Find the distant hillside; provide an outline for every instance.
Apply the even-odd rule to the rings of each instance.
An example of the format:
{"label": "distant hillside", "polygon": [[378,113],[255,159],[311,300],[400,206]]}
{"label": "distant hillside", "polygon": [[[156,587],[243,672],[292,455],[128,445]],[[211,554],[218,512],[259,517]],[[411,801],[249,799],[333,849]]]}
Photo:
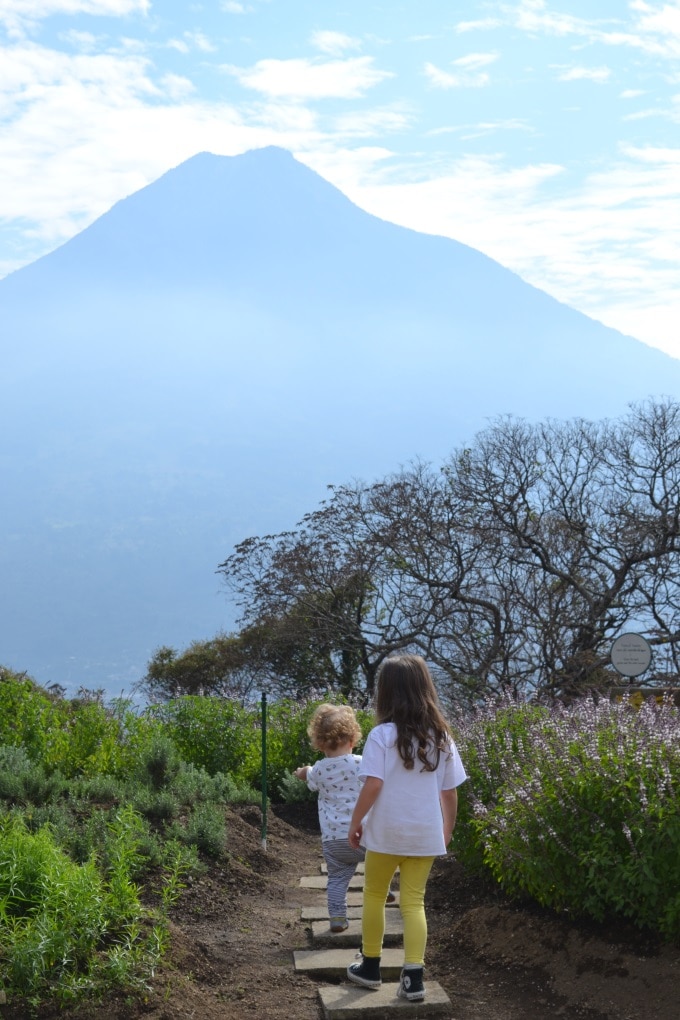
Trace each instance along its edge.
{"label": "distant hillside", "polygon": [[123,201],[57,251],[0,281],[0,324],[4,353],[0,392],[0,460],[6,496],[2,504],[0,663],[28,670],[40,681],[129,689],[155,647],[163,643],[179,646],[232,624],[233,615],[219,588],[215,568],[241,537],[287,528],[324,496],[326,484],[380,476],[416,457],[438,461],[492,417],[505,412],[532,418],[618,415],[631,400],[680,392],[680,362],[603,326],[552,299],[477,251],[454,241],[410,231],[370,216],[284,150],[266,148],[231,158],[201,153]]}

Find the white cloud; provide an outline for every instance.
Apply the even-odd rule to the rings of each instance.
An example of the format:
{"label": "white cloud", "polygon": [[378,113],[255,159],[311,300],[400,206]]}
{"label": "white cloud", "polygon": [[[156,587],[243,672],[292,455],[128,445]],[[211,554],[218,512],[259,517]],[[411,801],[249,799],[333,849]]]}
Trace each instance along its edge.
{"label": "white cloud", "polygon": [[233,14],[237,14],[237,15],[246,13],[246,6],[236,0],[224,0],[220,5],[220,8],[227,13]]}
{"label": "white cloud", "polygon": [[498,55],[493,53],[470,53],[453,61],[453,65],[468,70],[474,70],[489,65],[498,59]]}
{"label": "white cloud", "polygon": [[237,78],[241,85],[271,97],[278,98],[287,97],[312,100],[328,98],[357,98],[385,79],[393,76],[391,72],[382,71],[375,68],[371,57],[357,57],[344,60],[320,61],[303,58],[283,60],[271,59],[260,60],[252,68],[242,68],[226,65],[222,68]]}
{"label": "white cloud", "polygon": [[333,130],[343,137],[373,137],[390,133],[402,133],[410,126],[412,119],[411,115],[406,111],[393,108],[377,108],[379,109],[357,110],[343,114],[335,118],[333,124]]}
{"label": "white cloud", "polygon": [[604,67],[589,67],[577,66],[568,69],[559,74],[558,79],[562,81],[589,80],[598,83],[605,83],[610,77],[612,72],[610,68]]}
{"label": "white cloud", "polygon": [[612,326],[680,357],[680,337],[676,326],[680,318],[680,299],[677,295],[677,266],[680,262],[680,206],[677,195],[680,149],[630,148],[623,149],[607,169],[590,175],[576,191],[560,165],[540,163],[511,167],[498,158],[463,157],[452,162],[444,174],[438,166],[430,179],[423,180],[421,166],[417,181],[396,181],[394,169],[342,181],[345,191],[358,204],[381,217],[418,230],[452,237],[484,252],[548,293]]}
{"label": "white cloud", "polygon": [[340,32],[327,30],[320,30],[314,32],[311,37],[311,43],[316,49],[333,56],[340,56],[348,50],[356,50],[361,48],[360,40]]}
{"label": "white cloud", "polygon": [[657,107],[647,108],[648,109],[639,110],[629,114],[625,115],[621,118],[623,123],[654,119],[652,118],[674,119],[672,111],[665,108]]}
{"label": "white cloud", "polygon": [[655,56],[673,60],[680,56],[680,6],[673,4],[654,5],[643,0],[633,0],[628,5],[630,16],[628,24],[623,22],[623,15],[617,19],[601,19],[597,17],[597,6],[593,4],[594,18],[587,19],[549,9],[546,0],[522,0],[509,14],[510,21],[518,28],[530,34],[545,34],[565,37],[573,34],[590,42],[598,42],[613,46],[624,46],[638,49]]}
{"label": "white cloud", "polygon": [[165,96],[172,101],[178,101],[183,99],[195,92],[195,85],[186,77],[174,74],[166,74],[161,79],[160,84]]}
{"label": "white cloud", "polygon": [[490,78],[488,74],[480,69],[494,62],[497,58],[497,54],[483,53],[472,53],[452,61],[450,65],[456,69],[452,72],[444,70],[429,62],[424,65],[424,73],[433,87],[442,89],[483,87],[489,84]]}
{"label": "white cloud", "polygon": [[465,141],[481,137],[485,137],[492,134],[496,134],[501,131],[521,131],[534,133],[534,129],[524,121],[516,119],[493,122],[482,122],[461,129],[461,139]]}
{"label": "white cloud", "polygon": [[216,52],[217,48],[205,34],[197,31],[185,31],[180,39],[172,39],[166,44],[169,48],[174,49],[184,54],[188,53],[194,49],[204,53]]}
{"label": "white cloud", "polygon": [[92,15],[121,16],[136,12],[146,13],[150,7],[150,0],[0,0],[0,19],[12,16],[22,16],[35,20],[40,20],[55,14],[74,15],[84,13]]}
{"label": "white cloud", "polygon": [[486,30],[494,29],[502,26],[503,22],[497,18],[489,17],[484,19],[463,21],[456,24],[455,29],[456,33],[463,33],[471,31]]}
{"label": "white cloud", "polygon": [[191,32],[185,32],[184,34],[194,46],[198,50],[205,53],[216,52],[217,46],[203,33],[199,31],[195,31]]}
{"label": "white cloud", "polygon": [[[138,55],[69,55],[30,44],[0,48],[0,181],[0,223],[24,222],[22,246],[32,246],[31,259],[67,239],[124,197],[200,150],[231,154],[262,145],[280,144],[294,150],[314,136],[313,122],[293,123],[252,112],[247,126],[234,108],[221,103],[206,103],[190,98],[193,86],[190,80],[170,73],[154,80],[150,63]],[[15,263],[6,258],[1,270],[9,271],[22,262],[20,252]]]}
{"label": "white cloud", "polygon": [[146,14],[150,8],[150,0],[0,0],[0,24],[4,24],[11,36],[20,37],[28,27],[54,14],[70,15],[85,14],[97,16],[124,16],[136,13]]}
{"label": "white cloud", "polygon": [[[418,151],[411,162],[380,143],[388,133],[405,133],[416,119],[417,101],[376,105],[358,102],[375,86],[393,75],[358,53],[359,41],[338,31],[312,34],[317,56],[304,60],[268,60],[227,70],[252,91],[239,106],[197,98],[187,62],[180,76],[150,62],[146,37],[131,38],[100,41],[89,33],[69,32],[63,53],[23,42],[0,49],[0,221],[11,238],[0,271],[9,270],[67,239],[115,202],[200,150],[231,155],[259,145],[278,144],[290,149],[370,211],[413,228],[451,236],[480,249],[569,304],[668,350],[676,341],[680,311],[676,280],[680,259],[679,150],[636,147],[608,153],[607,169],[583,179],[579,172],[589,154],[579,154],[580,168],[521,157],[463,155],[442,168],[443,154]],[[628,106],[635,118],[658,116],[680,119],[680,104],[666,98],[667,108],[657,86],[663,71],[667,97],[671,70],[648,58],[654,47],[665,57],[679,41],[668,5],[635,2],[615,42],[610,24],[556,15],[545,2],[525,0],[517,7],[534,32],[573,34],[557,69],[576,79],[606,80],[603,57],[574,56],[574,42],[581,51],[589,43],[635,46],[640,63],[647,59],[648,79],[631,77],[625,84],[652,81],[648,111]],[[456,123],[454,104],[449,104],[451,123],[426,134],[456,132],[455,152],[475,149],[464,140],[504,132],[532,131],[519,106],[516,117],[502,120],[495,105],[468,114],[468,124]],[[486,84],[497,54],[476,52],[442,65],[428,64],[430,82],[443,89]],[[147,8],[140,0],[72,1],[78,10],[140,12]],[[211,52],[208,36],[175,28],[177,50]],[[35,13],[57,9],[59,0],[0,2],[0,18],[14,6]],[[351,101],[328,114],[314,101],[322,97]],[[642,89],[612,90],[612,98],[635,99]],[[116,50],[96,55],[93,48],[116,44]],[[163,39],[155,39],[153,52],[161,60]],[[424,132],[411,145],[426,146]],[[616,102],[612,116],[620,117],[622,107]],[[509,151],[508,138],[495,151]]]}
{"label": "white cloud", "polygon": [[89,53],[94,52],[99,45],[98,37],[92,33],[84,31],[70,30],[60,34],[60,39],[72,47],[81,51]]}
{"label": "white cloud", "polygon": [[572,34],[587,35],[591,33],[592,27],[590,23],[575,16],[549,11],[545,0],[523,0],[514,11],[514,21],[518,28],[531,33],[541,32],[561,36]]}
{"label": "white cloud", "polygon": [[680,38],[680,7],[676,4],[665,4],[659,6],[638,0],[630,4],[631,9],[639,13],[638,26],[641,31],[662,36],[674,36]]}
{"label": "white cloud", "polygon": [[517,131],[535,133],[535,129],[524,120],[515,118],[496,121],[481,121],[475,124],[464,124],[444,126],[427,131],[425,136],[432,137],[449,134],[458,134],[462,140],[467,140],[507,131]]}

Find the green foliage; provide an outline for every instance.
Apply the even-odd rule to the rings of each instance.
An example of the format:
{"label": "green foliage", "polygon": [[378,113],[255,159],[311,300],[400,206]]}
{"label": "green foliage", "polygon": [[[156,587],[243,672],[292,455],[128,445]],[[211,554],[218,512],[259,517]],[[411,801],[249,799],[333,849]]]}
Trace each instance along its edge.
{"label": "green foliage", "polygon": [[81,799],[92,804],[104,804],[111,805],[121,800],[124,796],[124,787],[122,781],[113,775],[100,774],[87,778],[72,780],[69,788],[71,798],[75,800]]}
{"label": "green foliage", "polygon": [[50,733],[54,711],[53,701],[47,693],[26,677],[19,676],[0,666],[0,744],[24,748],[30,759],[37,762],[43,759],[47,740]]}
{"label": "green foliage", "polygon": [[166,822],[174,818],[178,815],[180,808],[179,799],[169,790],[157,790],[141,788],[133,797],[131,802],[137,811],[146,818],[155,823]]}
{"label": "green foliage", "polygon": [[461,790],[461,814],[454,844],[464,861],[488,868],[508,894],[532,896],[541,905],[599,919],[618,915],[673,939],[680,939],[680,805],[676,794],[680,780],[680,720],[676,708],[646,704],[640,710],[585,698],[569,709],[505,705],[496,713],[484,710],[472,721],[461,720],[457,739],[470,779]]}
{"label": "green foliage", "polygon": [[58,770],[68,777],[87,776],[115,772],[120,767],[121,751],[119,720],[98,701],[92,700],[70,702],[62,699],[54,705],[50,732],[44,754],[45,765],[50,770]]}
{"label": "green foliage", "polygon": [[43,805],[59,796],[65,791],[66,781],[60,773],[46,774],[42,765],[32,762],[24,746],[0,745],[0,799],[10,804]]}
{"label": "green foliage", "polygon": [[255,657],[251,648],[252,636],[246,631],[239,635],[219,634],[207,641],[195,641],[181,653],[167,646],[157,649],[147,667],[147,671],[140,684],[140,689],[154,702],[188,695],[207,696],[219,696],[241,701],[247,699],[257,669],[253,669]]}
{"label": "green foliage", "polygon": [[278,786],[278,794],[281,801],[287,804],[304,802],[305,801],[312,801],[316,799],[316,793],[310,790],[306,782],[300,780],[291,772],[287,772],[282,777]]}
{"label": "green foliage", "polygon": [[162,725],[164,733],[169,740],[173,741],[184,762],[203,768],[212,775],[218,772],[237,775],[250,749],[257,744],[257,724],[252,714],[235,702],[213,697],[186,696],[153,708],[150,712],[155,720]]}
{"label": "green foliage", "polygon": [[151,738],[147,746],[143,748],[136,764],[135,777],[139,782],[157,792],[164,790],[171,784],[177,775],[182,764],[178,750],[172,738],[164,733],[155,733]]}
{"label": "green foliage", "polygon": [[[267,783],[269,791],[276,791],[285,776],[297,766],[317,759],[320,755],[311,748],[307,731],[307,727],[311,714],[311,705],[287,699],[268,707],[267,752]],[[252,781],[257,782],[254,775]]]}
{"label": "green foliage", "polygon": [[227,830],[223,811],[218,805],[207,803],[201,803],[196,806],[189,816],[184,826],[176,825],[172,831],[173,837],[180,842],[195,847],[200,851],[211,857],[219,857],[224,853],[227,845]]}
{"label": "green foliage", "polygon": [[[329,700],[340,705],[344,700],[335,694],[327,698],[320,698],[309,701],[280,700],[269,707],[267,721],[267,786],[273,797],[293,794],[293,787],[287,776],[302,764],[312,764],[323,755],[312,747],[307,731],[310,719],[319,704]],[[372,715],[364,710],[357,710],[357,719],[362,730],[363,738],[357,749],[357,754],[373,723]],[[245,774],[254,787],[260,782],[261,759],[259,753],[250,762],[253,771]]]}
{"label": "green foliage", "polygon": [[[6,815],[0,822],[0,942],[4,946],[0,962],[0,981],[5,989],[36,1002],[52,996],[63,1002],[114,982],[119,986],[133,988],[146,980],[155,962],[160,931],[147,938],[142,923],[145,912],[131,876],[137,857],[139,822],[132,809],[123,809],[109,825],[111,837],[107,864],[101,873],[94,853],[82,863],[75,863],[57,843],[48,826],[31,833],[20,818]],[[176,886],[178,869],[174,863],[171,879]]]}

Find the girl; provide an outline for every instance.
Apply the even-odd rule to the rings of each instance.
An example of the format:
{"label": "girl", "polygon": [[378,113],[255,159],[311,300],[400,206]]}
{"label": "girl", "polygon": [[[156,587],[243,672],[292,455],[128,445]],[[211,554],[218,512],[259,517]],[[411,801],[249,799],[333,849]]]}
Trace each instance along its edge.
{"label": "girl", "polygon": [[425,889],[434,858],[445,854],[455,826],[457,807],[457,788],[467,777],[438,702],[436,691],[426,663],[420,656],[403,655],[385,659],[377,677],[376,722],[366,741],[359,774],[364,782],[350,821],[349,842],[354,848],[366,847],[363,915],[362,920],[362,961],[349,966],[346,974],[352,982],[374,990],[381,986],[380,963],[385,923],[384,910],[385,896],[397,867],[400,871],[401,909],[404,927],[404,960],[397,995],[412,1001],[424,1000],[423,970],[427,928],[424,904]]}
{"label": "girl", "polygon": [[297,778],[307,782],[309,788],[318,792],[318,806],[323,852],[328,874],[327,894],[331,933],[340,933],[348,928],[347,909],[347,890],[358,863],[364,859],[364,849],[350,846],[347,836],[352,809],[360,792],[359,771],[361,757],[352,753],[362,734],[353,709],[345,705],[322,704],[316,710],[307,729],[313,746],[324,752],[325,757],[312,766],[306,765],[294,771]]}

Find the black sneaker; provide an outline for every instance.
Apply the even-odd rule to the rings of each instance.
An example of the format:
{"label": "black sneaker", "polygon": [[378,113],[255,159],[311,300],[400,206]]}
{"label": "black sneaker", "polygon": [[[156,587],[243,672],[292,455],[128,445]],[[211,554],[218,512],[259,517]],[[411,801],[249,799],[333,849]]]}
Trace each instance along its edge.
{"label": "black sneaker", "polygon": [[347,978],[354,983],[373,990],[379,989],[381,985],[380,963],[381,957],[374,958],[362,956],[361,962],[350,965],[347,969]]}
{"label": "black sneaker", "polygon": [[423,983],[423,967],[408,967],[401,970],[399,986],[397,992],[397,996],[412,1001],[421,1001],[425,999],[425,991]]}

